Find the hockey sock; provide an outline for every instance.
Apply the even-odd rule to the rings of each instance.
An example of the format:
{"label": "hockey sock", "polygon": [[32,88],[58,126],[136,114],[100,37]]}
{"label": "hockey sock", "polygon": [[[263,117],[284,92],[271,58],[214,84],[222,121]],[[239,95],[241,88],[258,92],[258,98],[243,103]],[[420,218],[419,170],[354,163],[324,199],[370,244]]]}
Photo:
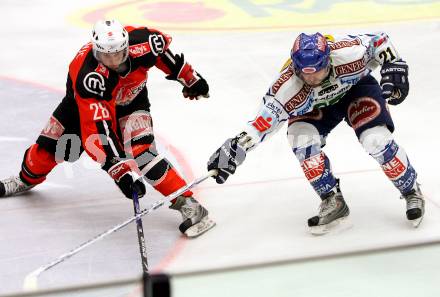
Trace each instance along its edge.
{"label": "hockey sock", "polygon": [[333,174],[331,168],[330,162],[327,156],[321,150],[319,146],[315,145],[313,145],[303,148],[294,148],[293,151],[298,159],[301,165],[303,171],[306,177],[309,181],[319,196],[322,197],[329,193],[336,185],[336,179]]}
{"label": "hockey sock", "polygon": [[382,151],[370,155],[380,164],[382,169],[386,175],[392,182],[395,186],[402,194],[406,194],[413,189],[416,181],[417,175],[416,171],[410,163],[406,153],[403,149],[396,144],[394,140],[392,140],[387,144],[386,144]]}
{"label": "hockey sock", "polygon": [[26,150],[22,164],[22,168],[19,175],[22,180],[26,183],[30,185],[36,185],[41,183],[45,180],[47,175],[58,164],[55,160],[55,156],[39,146],[38,144],[35,144]]}

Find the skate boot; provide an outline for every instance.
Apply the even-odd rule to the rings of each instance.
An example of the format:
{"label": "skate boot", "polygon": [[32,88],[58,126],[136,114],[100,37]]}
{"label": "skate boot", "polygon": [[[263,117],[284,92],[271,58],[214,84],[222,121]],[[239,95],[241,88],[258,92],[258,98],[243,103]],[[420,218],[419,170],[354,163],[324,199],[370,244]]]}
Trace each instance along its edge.
{"label": "skate boot", "polygon": [[179,226],[179,230],[189,238],[196,237],[204,233],[210,229],[215,226],[215,222],[211,220],[208,216],[208,211],[192,197],[187,198],[183,196],[179,196],[174,204],[172,204],[169,208],[179,211],[182,215],[183,221]]}
{"label": "skate boot", "polygon": [[424,215],[425,201],[424,197],[420,190],[419,186],[420,185],[416,183],[415,187],[411,191],[406,194],[401,196],[401,199],[406,199],[406,207],[407,209],[406,214],[407,218],[413,225],[416,229],[420,224]]}
{"label": "skate boot", "polygon": [[344,199],[340,190],[339,184],[339,180],[337,180],[337,185],[326,196],[321,198],[322,200],[319,210],[318,216],[311,217],[308,221],[308,225],[312,234],[316,235],[320,235],[324,234],[328,232],[333,228],[338,225],[342,222],[348,217],[349,213],[349,209]]}
{"label": "skate boot", "polygon": [[19,193],[25,192],[30,190],[30,189],[34,187],[33,185],[28,185],[27,183],[23,182],[21,178],[18,176],[12,176],[12,177],[2,180],[0,180],[0,198],[15,195]]}

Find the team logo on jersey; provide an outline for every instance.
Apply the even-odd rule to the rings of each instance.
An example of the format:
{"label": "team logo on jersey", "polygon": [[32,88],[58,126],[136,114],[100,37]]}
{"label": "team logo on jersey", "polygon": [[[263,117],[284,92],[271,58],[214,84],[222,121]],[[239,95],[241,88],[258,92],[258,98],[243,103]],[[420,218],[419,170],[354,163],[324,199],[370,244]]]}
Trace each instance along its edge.
{"label": "team logo on jersey", "polygon": [[380,115],[381,109],[380,105],[373,98],[367,97],[361,97],[350,104],[348,108],[348,118],[351,125],[354,130],[370,122]]}
{"label": "team logo on jersey", "polygon": [[269,117],[267,118],[266,119],[261,116],[259,116],[252,124],[259,132],[263,132],[271,128],[272,125],[270,123],[272,120],[273,119]]}
{"label": "team logo on jersey", "polygon": [[106,90],[104,77],[100,73],[96,72],[89,72],[85,77],[83,81],[83,84],[86,90],[93,94],[100,95],[98,96],[103,97],[105,90]]}
{"label": "team logo on jersey", "polygon": [[143,80],[143,81],[139,83],[136,81],[133,82],[127,81],[122,80],[122,85],[118,91],[116,97],[116,104],[122,106],[127,105],[134,100],[135,97],[145,88],[147,80]]}
{"label": "team logo on jersey", "polygon": [[314,181],[323,175],[325,168],[325,156],[323,152],[320,152],[322,153],[310,157],[310,158],[304,160],[301,165],[302,169],[306,176],[309,181]]}
{"label": "team logo on jersey", "polygon": [[335,73],[338,77],[339,76],[347,74],[352,74],[358,72],[360,72],[362,69],[363,71],[366,66],[366,63],[364,59],[362,58],[353,62],[341,65],[335,67]]}
{"label": "team logo on jersey", "polygon": [[288,68],[290,69],[288,70],[281,75],[278,79],[272,86],[272,93],[275,94],[276,94],[283,84],[291,78],[293,74],[294,73],[292,69]]}
{"label": "team logo on jersey", "polygon": [[151,52],[150,44],[147,42],[143,43],[130,46],[129,49],[130,56],[134,57],[135,58],[142,56],[150,52]]}
{"label": "team logo on jersey", "polygon": [[304,104],[306,103],[311,90],[311,87],[305,84],[304,85],[300,91],[295,95],[285,104],[285,108],[287,112],[290,112],[297,108],[299,108]]}
{"label": "team logo on jersey", "polygon": [[149,37],[149,42],[151,50],[152,53],[156,56],[164,52],[166,43],[162,35],[155,34],[151,34]]}
{"label": "team logo on jersey", "polygon": [[340,41],[333,43],[329,43],[329,46],[331,50],[336,50],[348,47],[351,47],[356,45],[360,45],[361,43],[360,39],[356,38],[356,39],[350,41],[346,40]]}
{"label": "team logo on jersey", "polygon": [[51,116],[48,122],[44,128],[41,132],[41,135],[52,139],[57,140],[62,136],[65,130],[64,126],[53,116]]}
{"label": "team logo on jersey", "polygon": [[381,166],[385,174],[391,179],[395,179],[399,177],[406,171],[406,167],[404,163],[396,156],[394,158],[387,163],[386,163]]}

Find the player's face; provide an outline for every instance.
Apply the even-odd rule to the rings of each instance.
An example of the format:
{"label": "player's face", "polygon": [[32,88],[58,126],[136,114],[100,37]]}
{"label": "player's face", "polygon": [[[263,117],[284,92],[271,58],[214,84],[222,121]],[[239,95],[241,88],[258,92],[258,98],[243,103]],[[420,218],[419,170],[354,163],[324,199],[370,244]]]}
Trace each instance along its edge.
{"label": "player's face", "polygon": [[112,53],[104,53],[98,52],[97,56],[98,56],[99,61],[109,68],[116,71],[120,65],[124,62],[125,51],[118,51],[120,52]]}
{"label": "player's face", "polygon": [[301,72],[300,76],[306,84],[312,87],[316,87],[320,85],[324,79],[328,76],[329,72],[329,66],[318,71],[311,73],[307,73]]}

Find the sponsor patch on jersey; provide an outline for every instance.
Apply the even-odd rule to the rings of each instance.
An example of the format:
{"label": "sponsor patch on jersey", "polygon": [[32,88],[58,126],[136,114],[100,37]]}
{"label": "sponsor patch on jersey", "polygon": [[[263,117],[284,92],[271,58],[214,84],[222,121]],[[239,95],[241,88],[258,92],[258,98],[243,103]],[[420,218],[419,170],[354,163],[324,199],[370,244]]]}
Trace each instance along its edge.
{"label": "sponsor patch on jersey", "polygon": [[135,97],[145,88],[147,81],[148,80],[144,80],[139,83],[135,80],[134,82],[127,80],[128,81],[122,80],[124,82],[120,88],[117,92],[116,99],[116,104],[122,106],[127,105],[134,100]]}
{"label": "sponsor patch on jersey", "polygon": [[153,133],[152,119],[150,114],[146,112],[136,112],[124,117],[119,119],[119,123],[123,134],[124,144],[136,138],[139,138],[143,136],[150,135]]}
{"label": "sponsor patch on jersey", "polygon": [[388,178],[392,179],[392,180],[397,178],[403,174],[406,170],[406,167],[404,163],[396,156],[394,158],[387,163],[386,163],[381,166],[384,172],[387,176]]}
{"label": "sponsor patch on jersey", "polygon": [[305,84],[304,84],[300,91],[289,100],[284,106],[287,112],[290,112],[297,108],[301,107],[304,103],[305,104],[310,93],[311,89],[311,87]]}
{"label": "sponsor patch on jersey", "polygon": [[108,79],[109,75],[109,69],[102,64],[100,62],[95,70],[95,72],[102,74],[102,75]]}
{"label": "sponsor patch on jersey", "polygon": [[348,47],[357,46],[355,45],[360,45],[361,43],[360,39],[357,38],[353,40],[344,40],[332,43],[329,43],[329,46],[331,50],[336,50]]}
{"label": "sponsor patch on jersey", "polygon": [[338,85],[337,84],[335,85],[331,85],[325,88],[318,92],[318,96],[323,96],[328,93],[330,93],[338,89]]}
{"label": "sponsor patch on jersey", "polygon": [[159,34],[151,34],[149,37],[149,43],[151,50],[152,53],[156,56],[163,53],[164,52],[166,48],[165,49],[166,44],[165,40],[163,36]]}
{"label": "sponsor patch on jersey", "polygon": [[353,62],[341,65],[335,67],[335,73],[338,77],[339,76],[347,74],[352,74],[358,72],[362,70],[366,67],[366,63],[364,59],[362,57],[361,59],[354,61]]}
{"label": "sponsor patch on jersey", "polygon": [[137,58],[144,55],[145,55],[152,51],[151,50],[150,44],[147,42],[139,44],[129,46],[129,53],[133,58]]}
{"label": "sponsor patch on jersey", "polygon": [[65,130],[64,126],[53,116],[51,116],[48,122],[41,132],[41,135],[50,138],[54,140],[58,140],[63,134]]}
{"label": "sponsor patch on jersey", "polygon": [[292,76],[294,74],[293,70],[289,68],[289,70],[288,70],[281,75],[276,82],[272,85],[271,89],[273,94],[276,94],[283,84],[289,80]]}
{"label": "sponsor patch on jersey", "polygon": [[325,168],[325,156],[323,152],[321,152],[321,153],[304,160],[301,164],[302,169],[306,176],[309,181],[313,181],[322,176],[324,172]]}
{"label": "sponsor patch on jersey", "polygon": [[272,114],[276,116],[277,120],[279,117],[282,113],[282,108],[276,105],[272,102],[268,102],[266,105],[266,107],[270,110]]}
{"label": "sponsor patch on jersey", "polygon": [[348,108],[348,118],[351,125],[354,130],[370,122],[376,118],[380,114],[381,110],[380,104],[372,98],[368,97],[361,97],[350,104]]}
{"label": "sponsor patch on jersey", "polygon": [[375,37],[373,40],[374,47],[378,47],[387,41],[387,36],[385,35],[382,35]]}
{"label": "sponsor patch on jersey", "polygon": [[105,80],[102,74],[101,74],[97,72],[89,72],[85,77],[83,81],[84,86],[87,91],[93,94],[100,95],[98,96],[103,97],[106,89],[105,86]]}
{"label": "sponsor patch on jersey", "polygon": [[271,128],[272,125],[269,123],[273,120],[270,117],[264,118],[261,116],[260,116],[251,124],[260,132],[264,132]]}

